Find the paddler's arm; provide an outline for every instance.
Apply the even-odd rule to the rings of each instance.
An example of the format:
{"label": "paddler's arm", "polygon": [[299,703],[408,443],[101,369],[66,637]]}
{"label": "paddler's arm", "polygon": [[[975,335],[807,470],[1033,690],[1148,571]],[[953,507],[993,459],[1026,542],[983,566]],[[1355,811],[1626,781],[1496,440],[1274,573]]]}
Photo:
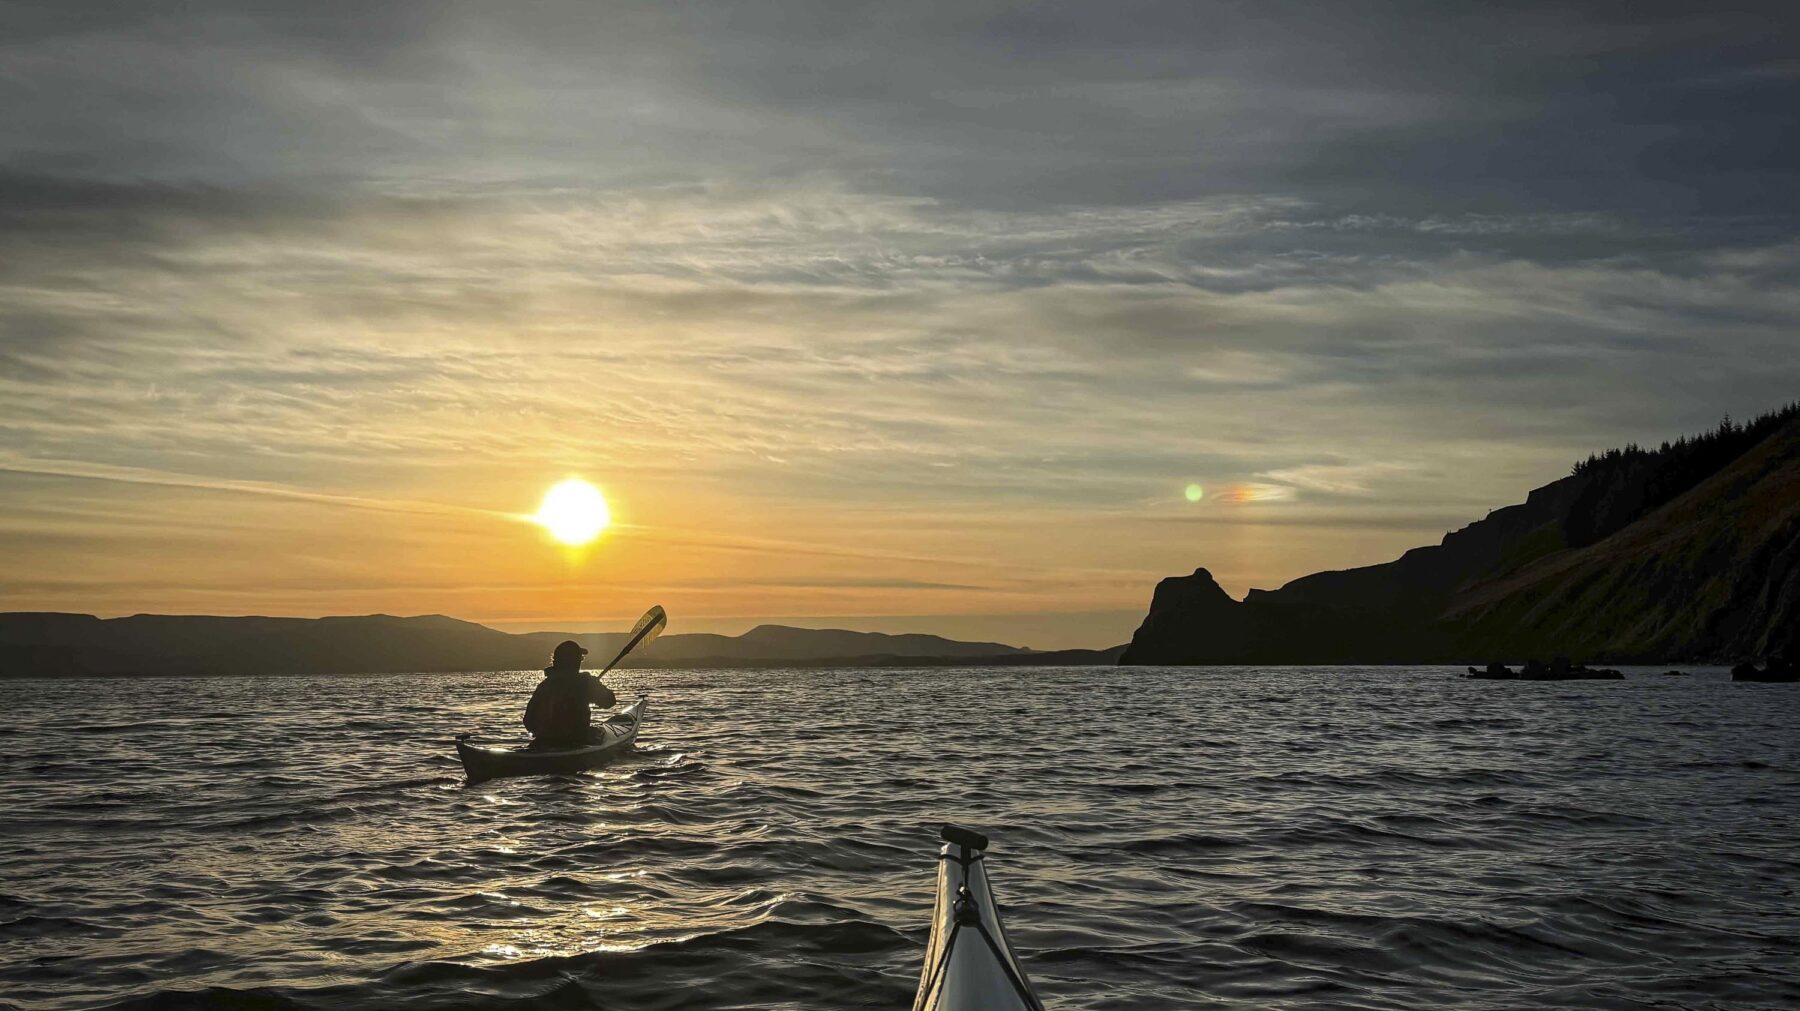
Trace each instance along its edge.
{"label": "paddler's arm", "polygon": [[594,705],[604,708],[609,708],[615,705],[617,701],[615,694],[597,677],[589,675],[591,683],[590,702]]}

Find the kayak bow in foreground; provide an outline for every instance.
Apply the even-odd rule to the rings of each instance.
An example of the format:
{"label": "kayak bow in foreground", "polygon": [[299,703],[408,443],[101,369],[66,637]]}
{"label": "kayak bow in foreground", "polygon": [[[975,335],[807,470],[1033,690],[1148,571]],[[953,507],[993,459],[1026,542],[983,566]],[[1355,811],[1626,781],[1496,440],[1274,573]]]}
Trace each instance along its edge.
{"label": "kayak bow in foreground", "polygon": [[566,774],[594,768],[630,748],[634,741],[647,708],[647,698],[641,696],[636,702],[594,726],[595,738],[594,743],[571,749],[545,749],[531,748],[499,749],[476,747],[460,736],[455,742],[469,783],[473,784],[500,777],[545,774]]}
{"label": "kayak bow in foreground", "polygon": [[1043,1006],[1008,943],[987,878],[983,853],[989,842],[984,835],[946,824],[940,832],[945,844],[940,852],[937,891],[930,939],[913,1011],[1043,1011]]}

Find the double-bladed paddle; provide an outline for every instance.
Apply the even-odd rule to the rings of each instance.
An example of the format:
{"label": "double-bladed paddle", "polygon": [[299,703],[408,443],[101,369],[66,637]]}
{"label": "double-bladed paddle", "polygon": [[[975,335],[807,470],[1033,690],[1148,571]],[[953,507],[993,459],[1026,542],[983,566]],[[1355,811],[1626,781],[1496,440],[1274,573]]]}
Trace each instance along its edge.
{"label": "double-bladed paddle", "polygon": [[647,644],[658,636],[667,625],[666,613],[661,605],[653,605],[636,623],[628,640],[618,653],[600,673],[601,677],[608,672],[636,647]]}

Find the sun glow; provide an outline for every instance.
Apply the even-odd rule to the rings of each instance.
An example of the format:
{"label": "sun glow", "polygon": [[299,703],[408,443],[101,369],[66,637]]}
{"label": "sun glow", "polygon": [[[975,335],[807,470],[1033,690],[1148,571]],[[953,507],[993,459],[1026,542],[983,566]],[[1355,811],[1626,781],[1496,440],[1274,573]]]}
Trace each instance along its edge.
{"label": "sun glow", "polygon": [[611,521],[610,509],[599,488],[583,480],[571,478],[554,485],[546,492],[539,509],[532,519],[547,530],[554,539],[566,545],[577,546],[590,543],[608,527]]}

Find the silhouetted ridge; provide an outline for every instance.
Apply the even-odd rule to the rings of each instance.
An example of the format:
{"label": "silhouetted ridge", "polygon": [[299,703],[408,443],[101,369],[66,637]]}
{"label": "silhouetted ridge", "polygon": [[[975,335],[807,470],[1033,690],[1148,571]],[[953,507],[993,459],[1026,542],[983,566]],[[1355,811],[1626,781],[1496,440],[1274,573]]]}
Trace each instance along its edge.
{"label": "silhouetted ridge", "polygon": [[1572,466],[1571,476],[1589,479],[1565,522],[1565,538],[1570,546],[1583,546],[1607,537],[1711,477],[1792,420],[1800,417],[1800,400],[1739,425],[1726,415],[1715,430],[1664,442],[1654,451],[1633,444],[1592,455]]}
{"label": "silhouetted ridge", "polygon": [[[139,614],[110,620],[82,614],[0,612],[0,676],[107,674],[336,674],[486,670],[528,670],[545,666],[556,643],[572,637],[590,649],[589,664],[601,665],[625,642],[625,633],[538,632],[515,635],[443,615],[404,617],[377,615],[295,618]],[[1053,659],[1002,643],[964,642],[927,634],[893,634],[763,625],[742,636],[695,633],[665,635],[627,660],[628,666],[811,666],[856,659],[868,665],[942,661],[1001,662],[1010,657],[1042,663]]]}
{"label": "silhouetted ridge", "polygon": [[1532,491],[1524,503],[1496,510],[1487,517],[1388,563],[1303,576],[1274,591],[1251,590],[1242,602],[1230,600],[1204,569],[1159,583],[1148,615],[1119,662],[1127,664],[1468,662],[1565,655],[1588,659],[1711,659],[1772,655],[1795,647],[1800,618],[1800,403],[1738,425],[1727,420],[1712,432],[1647,450],[1632,446],[1589,457],[1564,478]]}

